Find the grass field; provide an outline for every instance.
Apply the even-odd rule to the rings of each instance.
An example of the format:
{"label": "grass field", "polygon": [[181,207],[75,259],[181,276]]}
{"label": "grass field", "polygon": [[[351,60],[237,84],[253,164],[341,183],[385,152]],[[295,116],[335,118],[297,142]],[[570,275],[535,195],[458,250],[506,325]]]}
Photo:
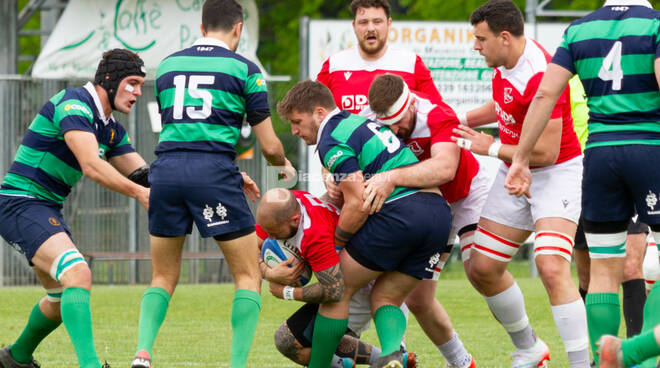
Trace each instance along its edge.
{"label": "grass field", "polygon": [[[231,284],[180,285],[171,302],[167,317],[154,346],[155,366],[160,367],[228,367],[231,333],[229,321],[233,288]],[[443,275],[438,285],[436,296],[449,312],[455,327],[469,351],[476,357],[478,367],[508,367],[510,363],[508,354],[514,349],[508,336],[490,314],[485,302],[464,277],[460,263],[453,263]],[[132,286],[95,286],[92,291],[92,309],[96,347],[101,359],[105,359],[114,367],[129,367],[137,340],[137,325],[140,301],[145,285]],[[549,367],[569,367],[563,345],[555,328],[549,304],[540,279],[529,279],[526,262],[514,262],[510,267],[524,293],[529,318],[536,333],[550,346],[552,359]],[[258,327],[248,362],[248,367],[291,367],[295,365],[280,355],[273,345],[273,334],[276,328],[294,311],[300,306],[299,302],[282,301],[271,296],[264,283],[262,310]],[[13,342],[24,326],[30,309],[44,292],[36,287],[6,288],[0,288],[0,345],[4,346]],[[44,368],[75,367],[77,363],[73,349],[63,325],[42,343],[35,355]],[[444,367],[444,361],[439,352],[426,337],[411,315],[406,341],[410,350],[418,354],[421,368]],[[374,344],[379,343],[373,327],[362,336],[364,340]]]}

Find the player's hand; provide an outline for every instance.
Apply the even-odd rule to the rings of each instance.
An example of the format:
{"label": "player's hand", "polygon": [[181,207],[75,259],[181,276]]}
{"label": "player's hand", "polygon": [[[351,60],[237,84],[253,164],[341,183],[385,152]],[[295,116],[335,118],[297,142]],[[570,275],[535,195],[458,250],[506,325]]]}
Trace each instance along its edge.
{"label": "player's hand", "polygon": [[465,125],[458,125],[458,128],[453,129],[453,133],[459,136],[459,137],[454,136],[450,138],[460,146],[458,147],[464,148],[474,153],[482,155],[488,155],[488,149],[494,142],[494,137],[488,134],[476,131]]}
{"label": "player's hand", "polygon": [[327,192],[328,197],[333,201],[337,202],[341,200],[343,196],[343,194],[340,189],[338,184],[334,180],[333,174],[328,173],[324,173],[324,182]]}
{"label": "player's hand", "polygon": [[286,285],[280,284],[276,282],[269,282],[269,290],[273,296],[277,297],[275,298],[283,299],[283,290]]}
{"label": "player's hand", "polygon": [[365,211],[369,210],[369,214],[373,214],[381,209],[386,199],[393,191],[395,187],[388,179],[388,173],[386,172],[375,174],[364,183],[365,189],[363,193],[363,198],[364,202],[361,210]]}
{"label": "player's hand", "polygon": [[241,172],[242,177],[244,182],[243,186],[243,190],[245,194],[249,197],[252,202],[256,202],[256,199],[260,198],[260,191],[257,185],[252,178],[248,176],[246,172]]}
{"label": "player's hand", "polygon": [[517,197],[524,195],[529,198],[532,198],[529,191],[531,183],[531,171],[527,165],[514,161],[508,171],[504,186],[509,192],[509,194],[514,195]]}
{"label": "player's hand", "polygon": [[289,285],[294,283],[300,280],[300,276],[304,270],[304,262],[300,262],[294,266],[290,267],[290,265],[296,260],[293,257],[289,259],[282,262],[276,266],[267,270],[265,276],[268,281],[278,283],[284,285]]}
{"label": "player's hand", "polygon": [[139,201],[142,206],[148,211],[149,207],[150,188],[140,187],[142,188],[135,198]]}

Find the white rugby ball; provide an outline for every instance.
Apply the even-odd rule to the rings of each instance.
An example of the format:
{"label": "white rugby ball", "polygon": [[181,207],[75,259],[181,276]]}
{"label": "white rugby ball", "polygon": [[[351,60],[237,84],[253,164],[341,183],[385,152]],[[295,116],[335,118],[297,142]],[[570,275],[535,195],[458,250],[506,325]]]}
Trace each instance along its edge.
{"label": "white rugby ball", "polygon": [[303,262],[305,265],[304,269],[300,276],[300,280],[290,285],[297,287],[304,286],[310,281],[312,274],[311,268],[303,259],[295,246],[289,244],[285,241],[268,238],[264,241],[261,250],[261,255],[264,262],[268,267],[272,268],[276,266],[280,263],[291,258],[296,258],[289,267],[296,266],[299,262]]}

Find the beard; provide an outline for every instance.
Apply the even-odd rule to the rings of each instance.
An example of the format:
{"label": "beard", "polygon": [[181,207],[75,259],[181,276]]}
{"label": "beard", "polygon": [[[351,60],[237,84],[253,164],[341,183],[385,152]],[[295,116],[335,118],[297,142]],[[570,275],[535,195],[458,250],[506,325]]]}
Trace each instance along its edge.
{"label": "beard", "polygon": [[371,55],[376,54],[382,51],[385,46],[387,41],[387,37],[382,37],[376,36],[376,43],[370,43],[367,37],[360,39],[359,44],[360,49],[367,54]]}

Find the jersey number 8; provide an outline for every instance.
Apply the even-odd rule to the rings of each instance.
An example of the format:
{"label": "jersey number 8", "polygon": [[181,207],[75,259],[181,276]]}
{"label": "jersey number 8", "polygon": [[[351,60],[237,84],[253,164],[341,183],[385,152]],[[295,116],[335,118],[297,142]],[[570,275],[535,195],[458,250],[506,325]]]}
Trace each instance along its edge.
{"label": "jersey number 8", "polygon": [[[190,75],[187,91],[189,96],[194,99],[202,99],[202,105],[200,110],[197,106],[188,106],[186,109],[187,116],[192,119],[205,119],[211,115],[212,102],[213,96],[208,90],[202,90],[198,89],[198,85],[213,85],[216,76],[202,75]],[[176,75],[173,80],[175,87],[175,93],[173,107],[173,119],[183,119],[183,110],[185,103],[186,79],[186,75]]]}

